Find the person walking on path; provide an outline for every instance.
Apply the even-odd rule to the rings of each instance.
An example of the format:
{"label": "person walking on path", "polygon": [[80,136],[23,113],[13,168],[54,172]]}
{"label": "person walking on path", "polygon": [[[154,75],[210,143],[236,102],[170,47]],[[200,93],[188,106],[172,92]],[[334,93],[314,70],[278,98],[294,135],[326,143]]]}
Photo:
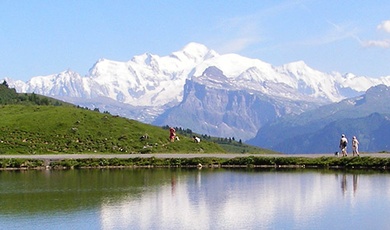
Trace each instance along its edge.
{"label": "person walking on path", "polygon": [[357,136],[353,136],[352,141],[352,147],[353,155],[354,157],[356,153],[357,156],[361,156],[359,154],[358,148],[359,142],[356,137]]}
{"label": "person walking on path", "polygon": [[348,141],[344,134],[342,134],[341,137],[339,147],[341,151],[343,157],[344,156],[348,156],[347,153],[347,147]]}

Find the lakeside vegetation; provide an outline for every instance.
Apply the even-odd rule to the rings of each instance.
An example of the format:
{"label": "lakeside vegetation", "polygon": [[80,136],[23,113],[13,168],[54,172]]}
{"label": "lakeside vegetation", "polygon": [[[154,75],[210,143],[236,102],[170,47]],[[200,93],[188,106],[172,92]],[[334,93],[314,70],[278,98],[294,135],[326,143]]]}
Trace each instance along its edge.
{"label": "lakeside vegetation", "polygon": [[109,159],[81,159],[63,160],[51,163],[50,167],[59,168],[89,168],[117,166],[135,167],[139,166],[148,167],[220,167],[273,167],[277,168],[281,167],[300,168],[354,168],[387,169],[390,165],[390,158],[361,157],[349,158],[323,157],[316,158],[302,157],[273,157],[251,156],[246,156],[244,157],[237,157],[232,159],[207,157],[189,158],[174,158],[162,159],[154,157],[148,158],[139,158],[119,159],[115,158]]}
{"label": "lakeside vegetation", "polygon": [[47,161],[38,159],[24,159],[18,158],[4,159],[0,159],[0,169],[71,169],[94,168],[109,168],[132,167],[147,167],[151,168],[166,167],[175,167],[192,168],[196,167],[219,168],[226,168],[230,167],[239,168],[254,168],[258,167],[275,168],[296,168],[345,169],[373,169],[388,170],[390,166],[390,158],[368,157],[351,157],[347,158],[333,157],[320,157],[316,158],[304,157],[282,157],[246,156],[244,157],[238,157],[230,159],[223,158],[207,157],[183,158],[159,158],[155,157],[139,158],[141,157],[120,159],[116,158],[99,158],[77,159],[68,159]]}

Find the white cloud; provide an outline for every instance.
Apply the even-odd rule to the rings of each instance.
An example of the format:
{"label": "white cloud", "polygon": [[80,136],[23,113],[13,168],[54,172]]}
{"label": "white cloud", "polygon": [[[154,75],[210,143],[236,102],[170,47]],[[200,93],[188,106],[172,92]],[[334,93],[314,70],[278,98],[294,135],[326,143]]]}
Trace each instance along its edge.
{"label": "white cloud", "polygon": [[321,34],[320,34],[313,38],[308,39],[300,43],[304,45],[317,46],[334,43],[337,42],[348,39],[354,39],[359,41],[359,39],[357,35],[359,31],[355,28],[348,24],[337,24],[327,20],[327,23],[332,26],[328,29],[328,30]]}
{"label": "white cloud", "polygon": [[228,41],[220,45],[218,51],[222,53],[237,53],[245,49],[251,45],[256,43],[260,40],[259,39],[251,38],[247,38],[241,37],[243,38],[239,38]]}
{"label": "white cloud", "polygon": [[218,44],[214,45],[219,53],[239,53],[247,48],[252,45],[258,43],[261,39],[260,40],[262,30],[259,28],[260,26],[254,15],[245,15],[247,16],[231,18],[221,21],[217,28],[218,34]]}
{"label": "white cloud", "polygon": [[[307,11],[306,7],[302,4],[307,0],[297,0],[293,1],[283,1],[277,4],[271,4],[271,6],[263,8],[252,13],[221,20],[217,26],[215,31],[218,31],[218,44],[212,46],[220,53],[239,53],[265,40],[268,35],[273,28],[270,29],[267,21],[271,18],[278,17],[287,11],[294,9],[297,7],[303,7]],[[217,32],[212,35],[216,37]]]}
{"label": "white cloud", "polygon": [[[373,40],[361,41],[362,46],[367,47],[373,47],[386,48],[390,48],[390,39],[383,39],[381,40]],[[390,33],[390,20],[386,20],[386,21],[381,22],[377,27],[378,30],[383,31],[387,33]]]}
{"label": "white cloud", "polygon": [[373,40],[365,41],[363,42],[363,46],[368,47],[375,47],[386,48],[390,48],[390,39],[385,39],[387,40]]}
{"label": "white cloud", "polygon": [[380,23],[377,27],[378,30],[382,30],[388,33],[390,33],[390,20],[386,20],[385,22],[384,20],[381,24]]}

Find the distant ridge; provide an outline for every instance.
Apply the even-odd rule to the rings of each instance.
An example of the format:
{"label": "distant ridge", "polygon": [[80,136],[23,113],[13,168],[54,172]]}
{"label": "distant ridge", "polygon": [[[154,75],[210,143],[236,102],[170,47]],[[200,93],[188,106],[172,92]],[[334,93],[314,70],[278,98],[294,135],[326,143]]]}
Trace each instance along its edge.
{"label": "distant ridge", "polygon": [[[247,142],[248,143],[286,153],[331,153],[338,150],[338,143],[341,133],[346,134],[350,142],[352,137],[356,136],[360,143],[359,151],[366,152],[375,152],[390,151],[390,144],[388,140],[390,136],[390,105],[388,102],[390,99],[390,87],[383,85],[379,85],[369,89],[366,93],[356,97],[343,100],[338,103],[329,104],[307,112],[297,115],[284,117],[272,123],[267,124],[261,128],[255,137]],[[348,150],[351,151],[351,145]]]}

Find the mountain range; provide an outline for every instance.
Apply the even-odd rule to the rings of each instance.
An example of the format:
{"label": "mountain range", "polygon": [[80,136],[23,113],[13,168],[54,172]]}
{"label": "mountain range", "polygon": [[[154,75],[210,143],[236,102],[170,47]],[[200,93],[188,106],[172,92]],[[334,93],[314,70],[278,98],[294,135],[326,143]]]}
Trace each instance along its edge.
{"label": "mountain range", "polygon": [[390,87],[383,85],[380,85],[369,88],[365,94],[356,97],[345,99],[337,103],[328,104],[312,110],[304,112],[298,115],[291,115],[285,116],[272,123],[268,123],[261,128],[255,138],[248,141],[248,143],[258,145],[267,148],[286,153],[329,153],[338,151],[339,141],[342,134],[346,135],[350,143],[352,143],[352,137],[356,136],[360,143],[359,151],[366,152],[377,152],[390,150],[390,142],[388,141],[390,136],[390,105],[388,102],[390,98]]}
{"label": "mountain range", "polygon": [[35,76],[26,82],[6,78],[7,83],[19,92],[32,92],[49,96],[89,108],[97,108],[122,116],[157,125],[168,125],[189,128],[198,133],[223,137],[234,137],[245,141],[254,138],[261,128],[287,115],[297,115],[329,104],[338,103],[347,98],[352,98],[363,94],[371,87],[381,84],[390,86],[390,76],[375,78],[355,75],[351,73],[341,74],[337,72],[325,73],[311,68],[301,61],[275,66],[257,59],[253,59],[234,54],[220,54],[199,43],[190,43],[180,50],[162,57],[148,53],[137,56],[126,62],[121,62],[104,59],[98,60],[85,76],[70,70],[47,76]]}

